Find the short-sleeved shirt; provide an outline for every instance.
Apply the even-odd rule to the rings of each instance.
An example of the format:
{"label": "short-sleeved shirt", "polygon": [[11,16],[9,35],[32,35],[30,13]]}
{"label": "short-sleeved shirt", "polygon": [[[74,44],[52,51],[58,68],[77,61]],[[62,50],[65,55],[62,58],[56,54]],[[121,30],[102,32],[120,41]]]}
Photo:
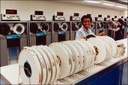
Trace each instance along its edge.
{"label": "short-sleeved shirt", "polygon": [[95,35],[92,31],[90,27],[88,30],[86,29],[82,26],[76,33],[76,38],[74,39],[80,39],[88,35],[91,35],[89,34]]}
{"label": "short-sleeved shirt", "polygon": [[120,26],[121,25],[116,26],[120,28],[116,33],[115,31],[115,40],[119,40],[124,38],[123,35],[122,29],[122,25]]}

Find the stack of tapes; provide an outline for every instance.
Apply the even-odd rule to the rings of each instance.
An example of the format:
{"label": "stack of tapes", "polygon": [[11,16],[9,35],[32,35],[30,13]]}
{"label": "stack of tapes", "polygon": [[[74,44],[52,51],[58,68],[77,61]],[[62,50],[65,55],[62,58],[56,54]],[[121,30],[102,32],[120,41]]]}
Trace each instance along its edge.
{"label": "stack of tapes", "polygon": [[87,40],[83,39],[70,41],[66,41],[53,43],[48,46],[39,45],[41,46],[24,47],[19,56],[19,61],[18,59],[19,67],[19,71],[23,84],[52,84],[59,79],[62,79],[74,74],[75,74],[92,66],[95,64],[97,64],[101,63],[107,59],[109,59],[115,56],[117,52],[117,45],[115,41],[111,38],[107,36],[92,36],[94,37],[89,37]]}

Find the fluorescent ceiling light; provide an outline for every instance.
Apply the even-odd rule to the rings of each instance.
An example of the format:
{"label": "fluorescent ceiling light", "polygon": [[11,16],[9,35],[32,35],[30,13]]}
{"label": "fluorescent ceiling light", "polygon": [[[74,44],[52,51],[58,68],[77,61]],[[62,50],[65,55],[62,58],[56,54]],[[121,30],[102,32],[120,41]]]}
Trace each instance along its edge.
{"label": "fluorescent ceiling light", "polygon": [[110,6],[114,6],[114,4],[106,3],[102,3],[103,5]]}
{"label": "fluorescent ceiling light", "polygon": [[118,0],[122,2],[128,3],[128,0]]}
{"label": "fluorescent ceiling light", "polygon": [[123,6],[115,6],[115,7],[127,9],[127,7]]}
{"label": "fluorescent ceiling light", "polygon": [[91,3],[97,4],[102,2],[96,1],[88,1],[84,0],[84,2]]}

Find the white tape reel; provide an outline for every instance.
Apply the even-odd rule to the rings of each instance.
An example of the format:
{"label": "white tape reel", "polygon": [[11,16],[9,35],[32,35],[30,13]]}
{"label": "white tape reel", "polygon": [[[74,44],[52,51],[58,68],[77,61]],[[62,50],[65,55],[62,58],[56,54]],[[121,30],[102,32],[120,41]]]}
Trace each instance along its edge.
{"label": "white tape reel", "polygon": [[82,71],[83,70],[87,67],[88,59],[88,52],[87,54],[88,49],[85,44],[77,40],[75,42],[79,44],[80,45],[82,50],[84,54],[84,58],[83,63],[84,63],[83,67]]}
{"label": "white tape reel", "polygon": [[112,37],[104,36],[107,40],[108,41],[109,41],[110,46],[111,44],[111,49],[112,55],[110,56],[114,57],[115,57],[115,56],[117,52],[117,44],[114,39],[110,38]]}
{"label": "white tape reel", "polygon": [[[59,60],[58,59],[56,54],[50,47],[46,46],[44,47],[47,48],[52,55],[54,59],[56,68],[56,74],[54,80],[55,81],[59,78],[60,72]],[[52,80],[51,82],[53,83]]]}
{"label": "white tape reel", "polygon": [[54,82],[56,74],[56,68],[54,59],[52,55],[47,48],[47,46],[37,46],[42,49],[43,49],[43,50],[46,54],[50,62],[51,68],[51,72],[52,70],[51,75],[50,83],[53,82]]}
{"label": "white tape reel", "polygon": [[60,43],[60,45],[64,47],[68,53],[70,58],[71,67],[69,75],[73,74],[74,69],[75,65],[73,54],[70,49],[69,49],[67,45],[63,44]]}
{"label": "white tape reel", "polygon": [[109,39],[105,39],[107,38],[103,36],[95,36],[100,39],[104,42],[107,54],[106,55],[106,59],[108,59],[112,57],[112,50],[111,45],[108,40]]}
{"label": "white tape reel", "polygon": [[57,43],[52,43],[54,44],[50,44],[50,48],[52,48],[56,54],[57,54],[59,59],[60,59],[60,78],[59,76],[60,79],[64,78],[68,76],[70,72],[71,66],[69,59],[69,56],[67,52],[62,46]]}
{"label": "white tape reel", "polygon": [[84,68],[88,68],[88,67],[94,65],[95,54],[95,50],[94,50],[92,45],[83,39],[81,39],[80,42],[83,43],[87,50],[87,55],[86,60],[88,63],[87,62],[87,67],[86,67]]}
{"label": "white tape reel", "polygon": [[77,30],[81,28],[80,27],[81,23],[74,22],[74,24],[77,29]]}
{"label": "white tape reel", "polygon": [[13,28],[13,32],[17,34],[23,34],[25,30],[25,28],[23,24],[16,24]]}
{"label": "white tape reel", "polygon": [[[38,84],[40,83],[38,82],[43,83],[39,81],[42,81],[42,77],[44,77],[44,75],[42,75],[42,70],[40,62],[36,54],[37,53],[35,53],[29,48],[24,48],[21,52],[19,56],[19,61],[18,59],[19,67],[19,71],[21,78],[23,82],[23,84]],[[42,63],[44,63],[43,61]]]}
{"label": "white tape reel", "polygon": [[93,45],[95,49],[96,53],[97,53],[95,62],[96,64],[99,63],[103,62],[106,58],[106,49],[104,44],[100,39],[96,38],[90,38],[86,40]]}
{"label": "white tape reel", "polygon": [[49,84],[50,82],[51,77],[52,69],[50,62],[47,56],[43,50],[39,47],[35,46],[32,46],[33,49],[37,54],[39,58],[40,56],[39,61],[42,57],[43,58],[46,64],[47,70],[47,76],[46,83],[44,84]]}
{"label": "white tape reel", "polygon": [[80,67],[80,63],[79,54],[75,47],[73,47],[75,46],[71,44],[70,41],[66,41],[62,43],[68,46],[68,47],[71,51],[73,53],[74,61],[75,64],[73,74],[78,72]]}
{"label": "white tape reel", "polygon": [[[68,27],[68,24],[66,23],[58,23],[59,27],[62,31],[67,31]],[[64,28],[65,25],[66,28]]]}
{"label": "white tape reel", "polygon": [[[43,79],[43,81],[44,79],[43,84],[47,83],[45,84],[49,83],[50,78],[51,76],[50,77],[51,71],[49,73],[48,68],[49,70],[50,66],[48,59],[45,57],[47,57],[45,53],[42,51],[40,51],[40,48],[39,50],[37,46],[32,46],[31,49],[36,53],[39,60],[41,64],[43,70],[44,72],[43,76],[44,74]],[[45,66],[43,65],[45,62]],[[44,66],[46,68],[43,69]]]}
{"label": "white tape reel", "polygon": [[84,64],[84,55],[83,51],[79,45],[77,44],[79,43],[74,42],[70,43],[73,44],[79,54],[80,66],[79,70],[80,72],[83,68]]}

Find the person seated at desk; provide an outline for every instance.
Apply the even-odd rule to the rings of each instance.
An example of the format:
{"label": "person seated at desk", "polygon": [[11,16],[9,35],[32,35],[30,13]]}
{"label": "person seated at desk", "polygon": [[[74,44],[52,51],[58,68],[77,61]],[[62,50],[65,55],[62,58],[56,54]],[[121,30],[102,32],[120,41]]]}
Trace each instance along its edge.
{"label": "person seated at desk", "polygon": [[120,18],[116,21],[118,22],[110,21],[117,27],[115,29],[111,28],[108,29],[111,30],[115,32],[115,40],[119,40],[124,38],[123,35],[124,37],[123,32],[123,23],[124,23],[122,19]]}
{"label": "person seated at desk", "polygon": [[[89,35],[95,35],[91,29],[90,27],[92,22],[92,19],[90,15],[84,15],[81,19],[81,21],[82,27],[78,30],[76,34],[76,38],[74,39],[78,39],[85,38],[86,40],[86,36]],[[97,35],[101,36],[106,35],[104,34],[106,33],[102,32]]]}

